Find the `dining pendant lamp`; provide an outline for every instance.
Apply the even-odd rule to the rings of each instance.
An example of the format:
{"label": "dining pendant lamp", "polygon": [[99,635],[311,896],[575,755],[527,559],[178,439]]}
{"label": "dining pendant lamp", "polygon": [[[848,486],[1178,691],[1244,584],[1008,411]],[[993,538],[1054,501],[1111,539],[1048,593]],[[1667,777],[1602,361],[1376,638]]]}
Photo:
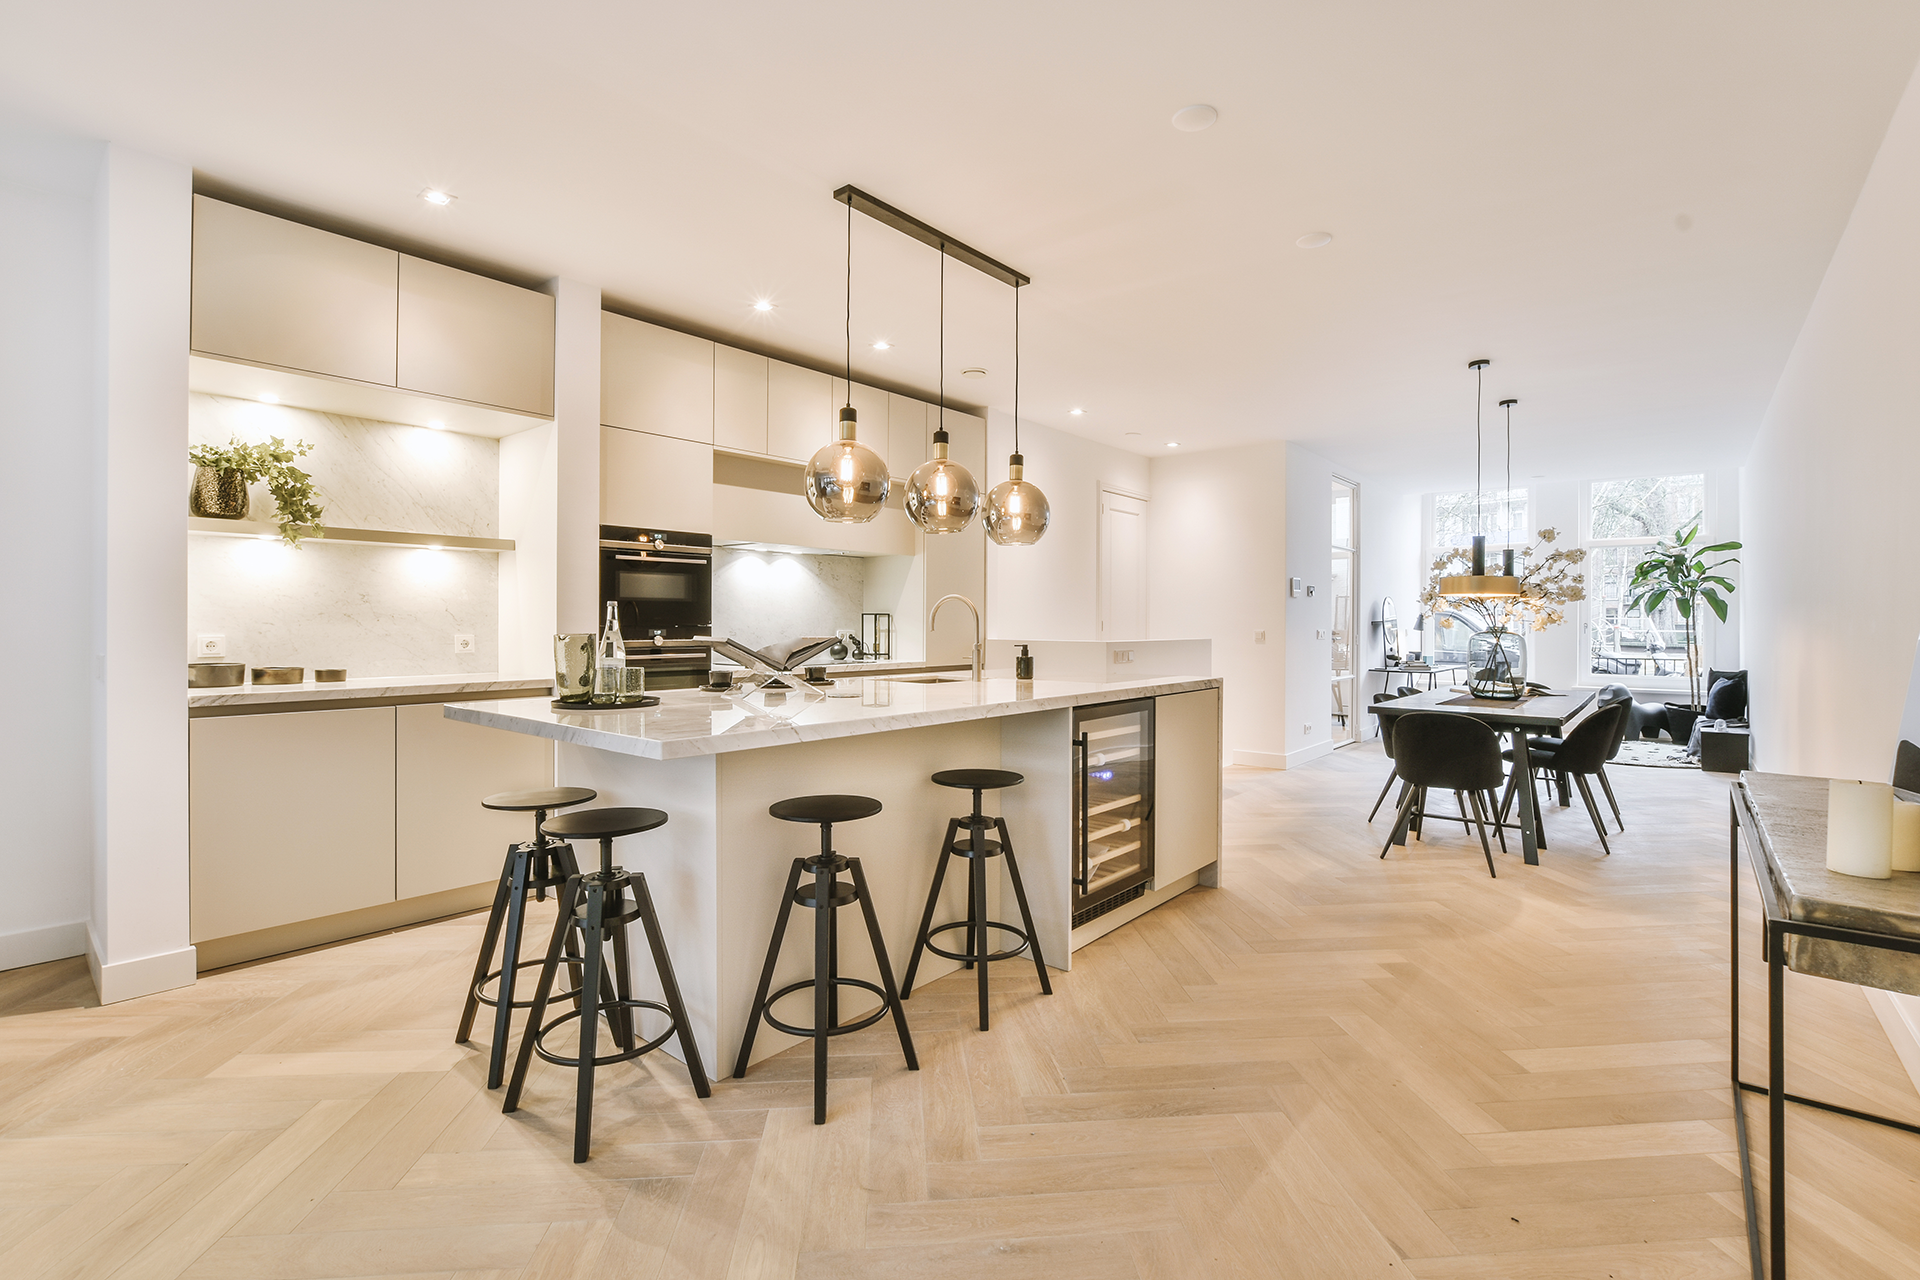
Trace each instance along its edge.
{"label": "dining pendant lamp", "polygon": [[1050,519],[1050,508],[1044,493],[1035,485],[1024,479],[1024,458],[1019,448],[1018,394],[1019,390],[1019,286],[1014,286],[1015,367],[1013,405],[1014,427],[1014,448],[1009,458],[1009,479],[996,487],[989,494],[985,519],[987,533],[996,544],[1007,546],[1036,544],[1046,532]]}
{"label": "dining pendant lamp", "polygon": [[940,251],[940,335],[939,350],[940,422],[934,434],[934,457],[917,468],[908,479],[905,500],[906,515],[924,532],[935,535],[961,532],[972,522],[979,508],[980,495],[976,480],[966,468],[948,457],[949,436],[944,426],[944,272],[947,254],[943,244]]}
{"label": "dining pendant lamp", "polygon": [[851,234],[853,205],[850,197],[847,201],[847,284],[845,322],[848,402],[840,411],[836,438],[813,455],[804,470],[804,492],[809,505],[824,521],[861,524],[873,520],[885,506],[891,482],[885,461],[857,441],[857,412],[851,404]]}
{"label": "dining pendant lamp", "polygon": [[[1513,573],[1513,553],[1509,549],[1505,554],[1502,574],[1488,574],[1486,562],[1486,538],[1484,530],[1484,507],[1481,484],[1483,390],[1484,370],[1490,362],[1482,358],[1468,363],[1476,378],[1476,531],[1472,538],[1470,573],[1443,576],[1439,579],[1438,590],[1441,595],[1486,598],[1519,596],[1520,580]],[[1510,432],[1509,428],[1509,465],[1510,461]]]}

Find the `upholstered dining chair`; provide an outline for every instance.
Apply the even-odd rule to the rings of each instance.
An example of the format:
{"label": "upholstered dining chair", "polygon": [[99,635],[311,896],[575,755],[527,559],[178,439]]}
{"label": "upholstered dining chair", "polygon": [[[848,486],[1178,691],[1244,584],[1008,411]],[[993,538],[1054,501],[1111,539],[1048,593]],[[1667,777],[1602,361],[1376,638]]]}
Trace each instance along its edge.
{"label": "upholstered dining chair", "polygon": [[1394,834],[1424,815],[1425,797],[1430,788],[1453,791],[1462,821],[1476,827],[1490,875],[1497,877],[1486,829],[1493,792],[1504,779],[1498,739],[1491,727],[1473,718],[1431,712],[1411,712],[1394,718],[1395,768],[1404,785],[1393,828],[1380,855],[1383,860],[1392,847]]}

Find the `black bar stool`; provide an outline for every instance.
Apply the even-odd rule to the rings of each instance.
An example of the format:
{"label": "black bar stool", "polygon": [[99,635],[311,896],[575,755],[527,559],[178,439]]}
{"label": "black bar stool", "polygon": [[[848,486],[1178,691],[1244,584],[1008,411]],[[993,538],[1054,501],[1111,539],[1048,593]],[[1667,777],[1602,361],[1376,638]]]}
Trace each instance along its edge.
{"label": "black bar stool", "polygon": [[[733,1074],[736,1079],[745,1077],[757,1028],[762,1018],[771,1026],[792,1036],[812,1038],[814,1045],[814,1123],[826,1123],[827,1037],[862,1030],[892,1013],[909,1070],[920,1069],[860,861],[837,854],[832,847],[832,824],[867,818],[882,811],[881,802],[867,797],[844,795],[816,795],[785,800],[770,806],[769,813],[777,819],[821,825],[821,850],[818,856],[794,859],[777,916],[766,961]],[[768,993],[784,935],[794,905],[815,910],[815,976]],[[881,979],[881,985],[838,974],[837,908],[856,901],[860,904]],[[843,985],[861,988],[883,998],[881,1008],[854,1023],[839,1023],[838,988]],[[811,986],[814,992],[814,1022],[810,1028],[788,1024],[773,1015],[772,1005],[783,997]],[[814,876],[812,885],[799,886],[803,871]],[[842,868],[851,872],[851,883],[836,878]]]}
{"label": "black bar stool", "polygon": [[[684,1061],[697,1094],[705,1099],[711,1092],[644,875],[612,864],[612,840],[665,825],[669,815],[656,809],[621,807],[563,814],[543,824],[545,834],[598,839],[601,865],[595,873],[569,875],[562,891],[554,932],[541,970],[527,1033],[523,1036],[502,1112],[516,1111],[533,1053],[550,1063],[578,1068],[574,1162],[588,1159],[595,1068],[635,1059],[678,1037]],[[583,972],[578,990],[603,992],[592,1005],[577,999],[575,1009],[542,1024],[557,973],[568,960],[562,953],[577,928],[581,932]],[[641,922],[667,1003],[632,998],[627,926],[637,918]],[[580,1019],[578,1057],[565,1057],[548,1050],[541,1041],[564,1023]],[[668,1029],[653,1039],[636,1044],[632,1012],[645,1008],[668,1015]],[[599,1014],[606,1013],[621,1051],[596,1057]],[[612,941],[615,996],[604,992],[604,946]]]}
{"label": "black bar stool", "polygon": [[[1003,817],[987,818],[982,811],[982,791],[1021,785],[1025,778],[1017,772],[987,769],[961,769],[936,772],[930,780],[940,786],[973,791],[972,814],[950,819],[903,987],[903,999],[910,998],[921,956],[926,950],[961,963],[977,972],[979,1028],[989,1030],[989,984],[987,964],[1031,952],[1043,994],[1053,993],[1008,829]],[[970,859],[967,919],[937,926],[931,926],[950,856]],[[987,919],[987,859],[1004,856],[1024,928]],[[959,929],[967,929],[967,951],[949,951],[931,942],[932,935]],[[1018,945],[999,952],[988,951],[988,929],[999,929],[1019,939]],[[988,839],[986,831],[997,829],[999,840]],[[964,841],[955,838],[963,828],[968,832]]]}
{"label": "black bar stool", "polygon": [[[513,812],[534,812],[534,841],[509,845],[455,1040],[458,1045],[468,1042],[480,1004],[496,1007],[488,1070],[487,1089],[501,1086],[513,1009],[529,1009],[533,1002],[513,1000],[517,970],[541,965],[540,959],[520,961],[526,895],[530,889],[543,902],[548,888],[560,886],[578,870],[570,844],[552,840],[540,829],[551,811],[595,800],[597,793],[588,788],[565,787],[488,795],[481,803],[485,809]],[[489,969],[504,926],[505,938],[501,970]],[[498,998],[485,995],[484,986],[498,978],[500,984]]]}

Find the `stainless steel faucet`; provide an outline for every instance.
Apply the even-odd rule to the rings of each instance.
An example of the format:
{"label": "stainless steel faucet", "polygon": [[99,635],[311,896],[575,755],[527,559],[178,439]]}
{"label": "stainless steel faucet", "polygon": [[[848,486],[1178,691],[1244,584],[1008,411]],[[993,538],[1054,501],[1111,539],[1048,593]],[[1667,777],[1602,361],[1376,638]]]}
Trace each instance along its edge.
{"label": "stainless steel faucet", "polygon": [[956,600],[966,605],[972,614],[974,626],[974,644],[972,650],[972,681],[978,683],[983,680],[984,640],[979,610],[973,601],[963,595],[950,594],[940,598],[929,611],[928,626],[929,633],[935,629],[935,619],[940,607],[949,601]]}

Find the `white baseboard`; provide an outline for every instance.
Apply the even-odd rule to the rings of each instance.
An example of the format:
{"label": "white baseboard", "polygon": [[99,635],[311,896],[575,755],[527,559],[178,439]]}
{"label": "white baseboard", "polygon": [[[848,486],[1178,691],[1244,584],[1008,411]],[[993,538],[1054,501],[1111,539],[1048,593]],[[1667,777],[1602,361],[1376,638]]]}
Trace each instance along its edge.
{"label": "white baseboard", "polygon": [[0,935],[0,971],[34,965],[84,954],[87,950],[88,926],[86,921],[82,920]]}
{"label": "white baseboard", "polygon": [[1890,1042],[1916,1088],[1920,1091],[1920,998],[1873,988],[1864,988],[1867,1000],[1886,1032]]}
{"label": "white baseboard", "polygon": [[197,950],[191,945],[174,951],[107,964],[100,962],[97,941],[88,929],[86,951],[89,967],[101,1004],[106,1005],[178,988],[193,985],[197,978]]}
{"label": "white baseboard", "polygon": [[1287,758],[1284,754],[1242,750],[1232,750],[1229,756],[1230,765],[1281,770],[1286,768]]}
{"label": "white baseboard", "polygon": [[1287,753],[1284,768],[1295,768],[1311,761],[1331,754],[1339,744],[1330,739]]}

